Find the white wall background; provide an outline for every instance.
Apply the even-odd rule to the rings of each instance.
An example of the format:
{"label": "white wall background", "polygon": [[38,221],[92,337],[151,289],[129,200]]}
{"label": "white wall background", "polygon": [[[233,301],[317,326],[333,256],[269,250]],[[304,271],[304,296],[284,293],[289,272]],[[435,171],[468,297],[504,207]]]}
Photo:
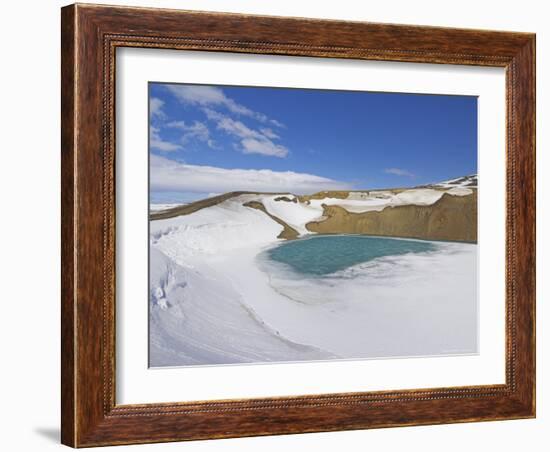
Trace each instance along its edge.
{"label": "white wall background", "polygon": [[[0,307],[1,362],[0,387],[1,449],[11,451],[44,451],[61,449],[59,442],[59,297],[60,287],[59,248],[60,185],[59,136],[59,30],[61,1],[28,0],[7,2],[2,6],[0,93],[1,134],[2,138],[0,188],[3,210],[0,225],[3,298]],[[550,382],[547,371],[550,355],[547,350],[550,336],[545,330],[550,314],[544,303],[550,289],[545,275],[549,270],[544,254],[550,252],[548,237],[542,233],[550,229],[550,218],[546,208],[550,194],[550,178],[543,179],[550,164],[547,150],[550,134],[542,125],[549,125],[550,33],[545,2],[533,0],[497,1],[463,0],[459,2],[388,0],[381,2],[280,0],[273,2],[239,0],[112,0],[119,4],[280,15],[537,32],[537,69],[538,195],[538,383],[538,416],[536,420],[514,421],[271,437],[122,447],[115,450],[247,451],[314,450],[358,451],[363,450],[455,451],[492,449],[501,452],[520,450],[541,451],[548,448],[543,442],[543,432],[550,432]]]}

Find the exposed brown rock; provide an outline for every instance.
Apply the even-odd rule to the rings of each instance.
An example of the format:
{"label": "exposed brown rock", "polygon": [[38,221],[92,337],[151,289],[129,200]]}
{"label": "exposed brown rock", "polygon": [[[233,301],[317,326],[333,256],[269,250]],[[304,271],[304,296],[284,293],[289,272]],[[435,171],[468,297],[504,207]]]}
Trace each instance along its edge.
{"label": "exposed brown rock", "polygon": [[339,206],[331,206],[323,205],[325,219],[308,223],[305,227],[312,232],[329,234],[334,233],[346,233],[404,237],[434,240],[444,240],[468,242],[477,242],[477,190],[469,196],[454,196],[446,193],[434,204],[427,206],[410,205],[391,207],[387,207],[381,211],[373,211],[362,213],[352,213]]}
{"label": "exposed brown rock", "polygon": [[292,199],[286,196],[280,196],[275,198],[274,197],[274,201],[279,201],[290,202],[297,203],[297,199],[296,197],[292,198]]}
{"label": "exposed brown rock", "polygon": [[348,191],[322,191],[309,195],[304,195],[298,196],[299,201],[303,203],[303,202],[307,202],[313,199],[335,198],[338,199],[346,199],[350,192]]}

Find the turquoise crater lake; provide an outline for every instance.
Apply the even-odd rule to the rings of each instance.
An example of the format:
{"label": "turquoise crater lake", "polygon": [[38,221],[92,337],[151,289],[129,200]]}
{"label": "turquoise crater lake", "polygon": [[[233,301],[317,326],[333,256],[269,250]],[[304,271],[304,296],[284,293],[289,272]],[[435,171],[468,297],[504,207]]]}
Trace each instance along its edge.
{"label": "turquoise crater lake", "polygon": [[271,260],[289,266],[294,272],[303,274],[320,276],[330,274],[364,262],[383,257],[402,255],[410,253],[421,253],[437,250],[436,245],[432,242],[392,238],[352,235],[324,235],[290,241],[271,249],[266,252]]}

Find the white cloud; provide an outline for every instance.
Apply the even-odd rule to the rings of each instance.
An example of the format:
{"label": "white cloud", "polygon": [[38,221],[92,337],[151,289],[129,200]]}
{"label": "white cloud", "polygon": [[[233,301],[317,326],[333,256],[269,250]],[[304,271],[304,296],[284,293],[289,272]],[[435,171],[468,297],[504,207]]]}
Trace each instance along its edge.
{"label": "white cloud", "polygon": [[288,153],[288,149],[281,145],[276,144],[268,140],[259,140],[252,138],[246,138],[241,141],[242,152],[246,154],[259,154],[278,157],[285,157]]}
{"label": "white cloud", "polygon": [[274,119],[269,119],[269,121],[268,122],[277,127],[282,128],[286,128],[286,126],[282,123]]}
{"label": "white cloud", "polygon": [[160,136],[159,132],[160,132],[159,128],[152,126],[150,128],[150,148],[154,150],[165,152],[170,152],[182,149],[181,145],[163,140]]}
{"label": "white cloud", "polygon": [[179,129],[184,130],[186,129],[186,125],[185,121],[173,121],[166,123],[166,127]]}
{"label": "white cloud", "polygon": [[182,85],[168,84],[164,86],[181,102],[185,104],[198,105],[204,107],[224,107],[234,114],[250,117],[264,123],[268,123],[280,127],[285,126],[277,120],[271,119],[262,113],[254,111],[226,96],[222,89],[212,86],[190,85]]}
{"label": "white cloud", "polygon": [[165,114],[162,108],[165,102],[160,99],[153,97],[151,97],[149,102],[149,106],[151,118],[156,116],[160,118],[164,118]]}
{"label": "white cloud", "polygon": [[268,128],[261,128],[260,130],[263,135],[270,139],[278,139],[280,138],[272,129]]}
{"label": "white cloud", "polygon": [[222,115],[219,115],[220,118],[217,122],[217,127],[222,130],[237,137],[242,138],[253,138],[263,139],[264,137],[261,133],[255,130],[251,129],[247,126],[241,122]]}
{"label": "white cloud", "polygon": [[195,121],[191,124],[188,124],[184,121],[173,121],[166,124],[166,127],[178,129],[184,132],[181,140],[184,144],[194,139],[207,143],[208,146],[212,148],[216,148],[217,146],[214,140],[211,138],[210,131],[205,123],[199,121]]}
{"label": "white cloud", "polygon": [[209,192],[222,193],[233,191],[288,192],[299,194],[316,192],[324,190],[341,189],[347,189],[351,188],[348,184],[323,177],[305,173],[298,173],[289,171],[283,172],[268,170],[236,169],[227,169],[214,167],[183,164],[157,155],[151,155],[150,162],[150,190],[157,191],[193,192],[205,193]]}
{"label": "white cloud", "polygon": [[383,171],[387,174],[390,174],[400,176],[411,177],[411,178],[415,177],[415,175],[407,170],[398,168],[388,168]]}
{"label": "white cloud", "polygon": [[189,85],[182,85],[168,84],[164,86],[180,101],[186,103],[204,105],[211,105],[224,104],[228,99],[225,95],[222,90],[216,87],[209,86]]}
{"label": "white cloud", "polygon": [[[203,110],[209,120],[215,122],[217,128],[238,139],[239,141],[235,148],[245,154],[257,154],[282,158],[287,157],[289,150],[284,146],[273,141],[281,138],[270,127],[263,127],[259,129],[252,128],[224,113],[217,110],[224,107],[231,113],[252,118],[266,124],[284,127],[282,123],[272,119],[261,113],[252,110],[236,102],[225,94],[221,88],[211,86],[167,84],[166,89],[182,103],[197,106]],[[190,124],[184,121],[174,121],[165,123],[162,127],[179,129],[184,132],[181,139],[182,145],[195,138],[206,143],[212,148],[218,147],[212,138],[207,125],[199,121]],[[155,135],[151,139],[151,148],[164,151],[180,150],[181,146],[161,140],[158,128]],[[153,118],[156,114],[160,118],[166,118],[162,110],[163,101],[156,98],[151,98],[151,114]]]}
{"label": "white cloud", "polygon": [[225,115],[205,107],[204,111],[208,118],[217,123],[217,128],[240,139],[240,146],[236,146],[237,149],[246,154],[258,154],[283,158],[287,156],[289,151],[286,147],[275,143],[271,140],[279,138],[271,129],[265,128],[258,130],[252,129],[240,121],[231,118]]}

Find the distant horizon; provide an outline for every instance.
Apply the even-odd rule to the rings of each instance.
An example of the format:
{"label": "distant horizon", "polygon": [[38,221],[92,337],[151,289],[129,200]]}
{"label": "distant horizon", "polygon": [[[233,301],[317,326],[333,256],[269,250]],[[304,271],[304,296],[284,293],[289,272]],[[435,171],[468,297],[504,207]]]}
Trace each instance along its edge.
{"label": "distant horizon", "polygon": [[[374,188],[364,187],[343,190],[333,189],[322,189],[309,193],[301,193],[299,194],[288,191],[268,192],[254,191],[249,191],[247,193],[264,194],[279,194],[283,195],[288,194],[296,196],[305,195],[311,195],[322,192],[346,191],[351,192],[359,192],[376,191],[389,190],[410,189],[419,188],[431,185],[435,185],[439,183],[464,177],[468,177],[477,176],[477,172],[472,174],[459,175],[447,178],[441,181],[435,181],[430,183],[410,186],[388,187],[378,187]],[[213,197],[222,195],[233,192],[247,192],[246,190],[231,190],[226,192],[216,193],[210,193],[205,196],[195,197],[193,196],[197,194],[187,194],[191,197],[186,200],[177,200],[177,195],[173,198],[168,198],[164,200],[153,200],[151,195],[150,200],[149,199],[150,204],[167,204],[190,203]]]}
{"label": "distant horizon", "polygon": [[406,188],[432,184],[477,173],[477,96],[467,96],[369,92],[157,83],[149,83],[149,126],[150,202],[155,204],[189,202],[228,192],[239,191],[303,194],[339,190],[352,191]]}

